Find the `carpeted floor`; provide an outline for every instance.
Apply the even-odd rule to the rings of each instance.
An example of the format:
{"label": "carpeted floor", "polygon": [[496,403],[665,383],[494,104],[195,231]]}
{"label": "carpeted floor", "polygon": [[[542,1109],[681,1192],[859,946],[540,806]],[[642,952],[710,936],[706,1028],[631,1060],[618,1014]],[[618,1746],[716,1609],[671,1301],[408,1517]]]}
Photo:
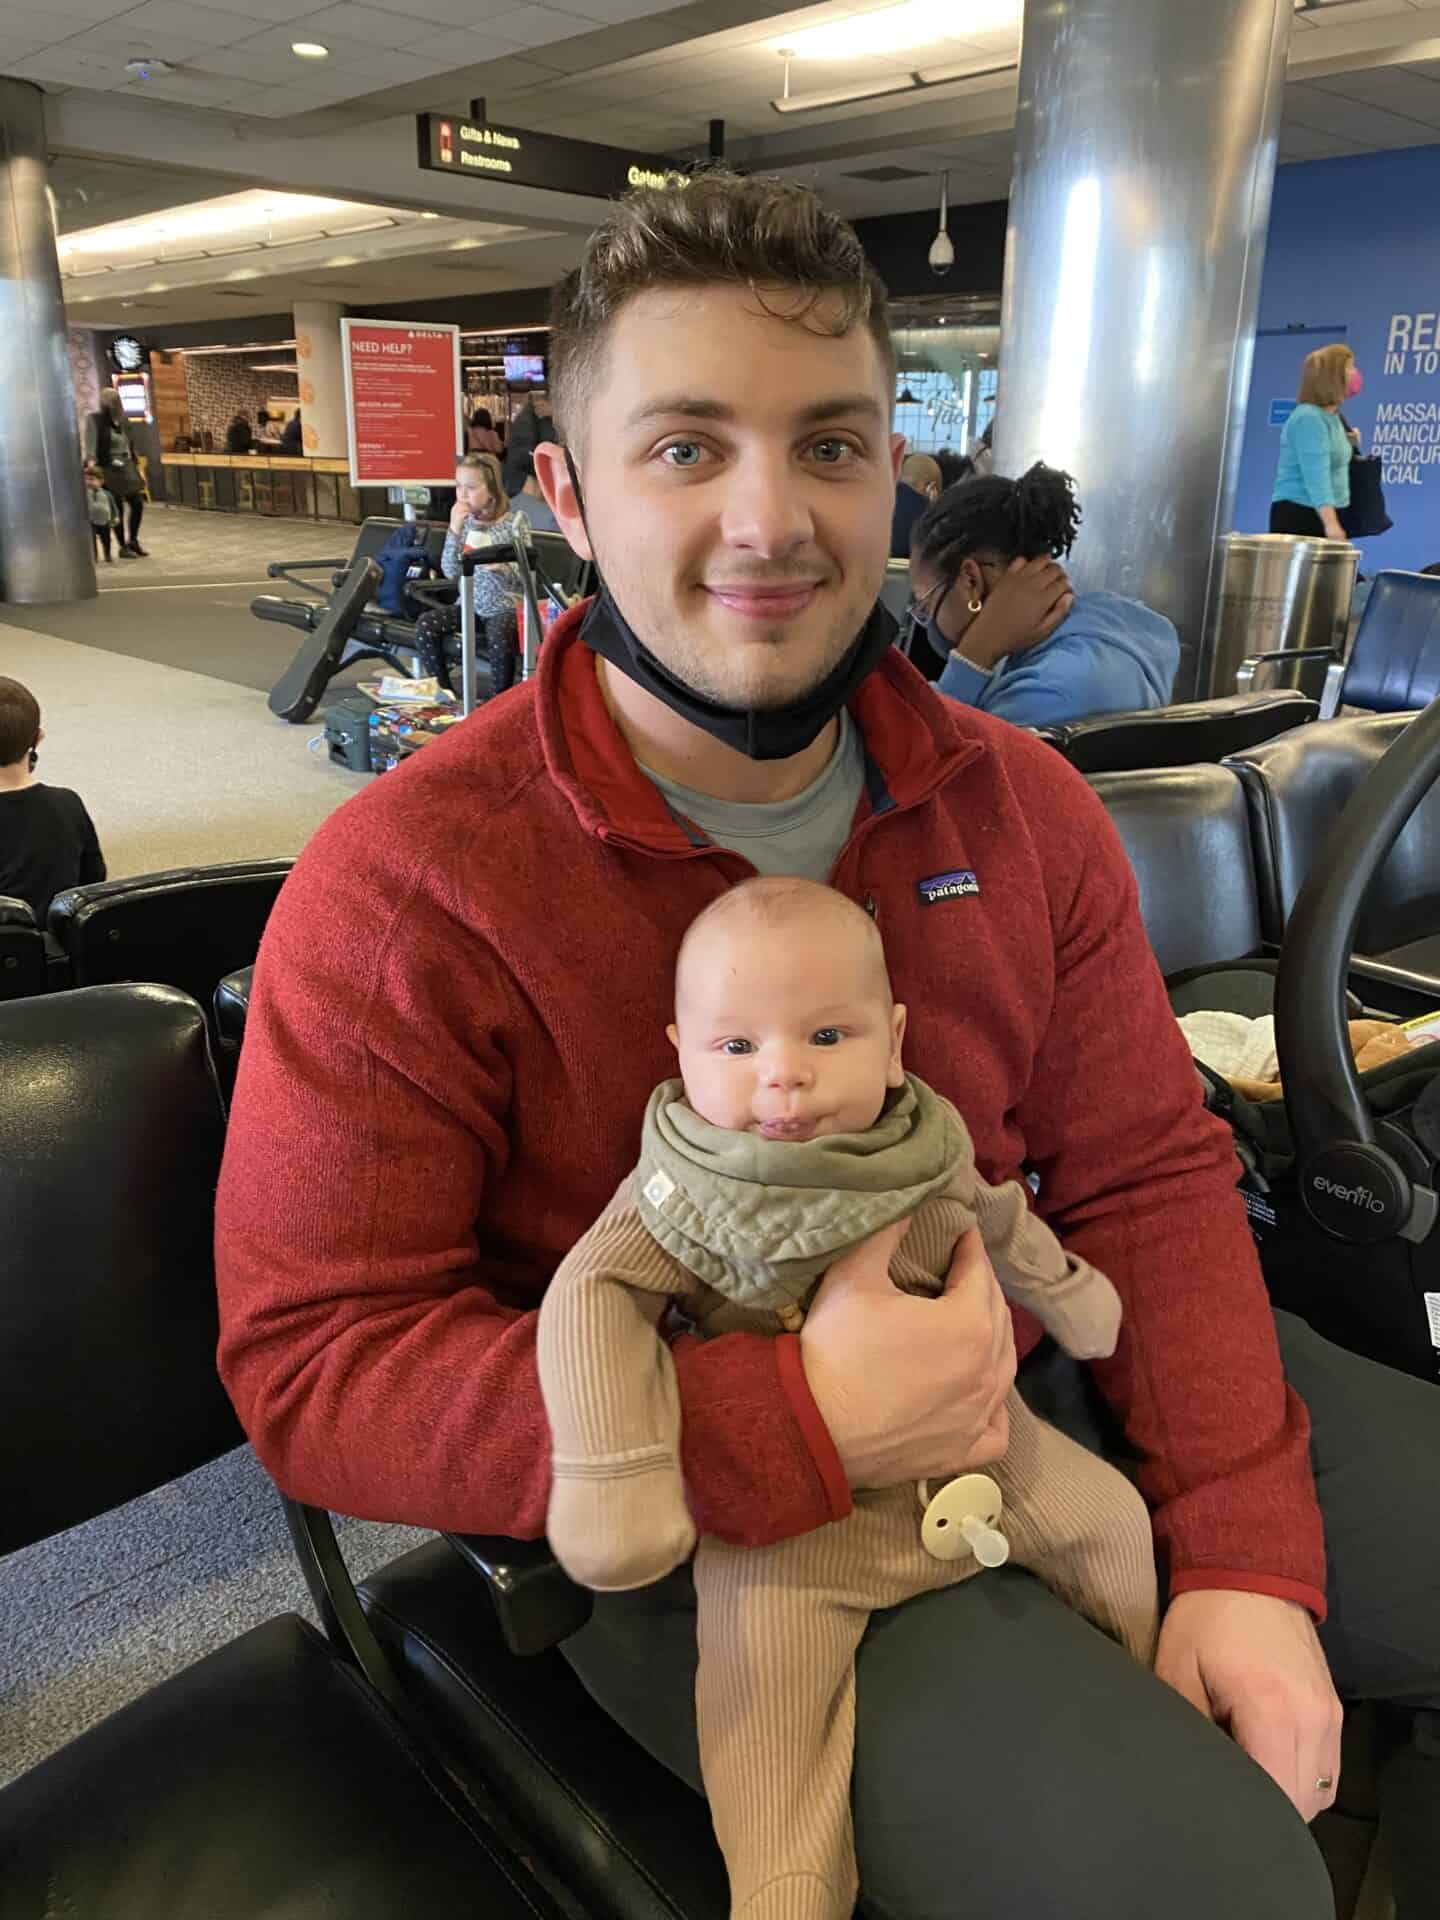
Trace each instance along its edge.
{"label": "carpeted floor", "polygon": [[98,597],[77,603],[23,608],[0,606],[0,619],[12,626],[129,657],[212,677],[261,693],[268,692],[293,655],[301,636],[288,628],[259,621],[248,611],[251,599],[262,592],[303,599],[293,587],[265,576],[270,561],[348,557],[356,530],[327,523],[258,518],[151,507],[140,533],[151,557],[97,566]]}
{"label": "carpeted floor", "polygon": [[[273,1487],[249,1449],[244,1447],[147,1497],[0,1561],[0,1786],[141,1693],[250,1627],[289,1609],[314,1617]],[[336,1524],[348,1566],[356,1580],[431,1536],[408,1528],[345,1520]]]}

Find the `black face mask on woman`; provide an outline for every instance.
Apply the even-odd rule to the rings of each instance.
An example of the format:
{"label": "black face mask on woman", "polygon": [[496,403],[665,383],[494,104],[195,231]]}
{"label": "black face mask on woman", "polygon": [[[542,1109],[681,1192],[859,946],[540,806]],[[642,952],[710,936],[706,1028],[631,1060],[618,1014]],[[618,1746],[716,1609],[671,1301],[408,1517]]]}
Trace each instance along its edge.
{"label": "black face mask on woman", "polygon": [[[595,652],[685,720],[726,745],[756,760],[785,759],[806,750],[852,697],[861,683],[883,658],[897,635],[897,622],[878,601],[850,649],[818,686],[786,705],[762,709],[731,708],[702,696],[669,671],[635,634],[603,583],[580,629],[580,639]],[[578,477],[567,448],[565,457],[583,521],[584,505]]]}

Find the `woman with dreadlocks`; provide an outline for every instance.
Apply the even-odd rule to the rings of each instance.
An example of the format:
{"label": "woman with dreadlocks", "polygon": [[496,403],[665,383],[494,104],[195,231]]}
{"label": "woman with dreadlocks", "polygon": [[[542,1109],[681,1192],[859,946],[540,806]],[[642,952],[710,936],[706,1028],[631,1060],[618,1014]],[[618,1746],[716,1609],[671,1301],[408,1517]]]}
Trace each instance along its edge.
{"label": "woman with dreadlocks", "polygon": [[945,665],[937,683],[940,692],[1020,726],[1044,726],[1093,714],[1158,707],[1169,700],[1180,649],[1172,622],[1137,601],[1104,591],[1074,595],[1061,561],[1074,543],[1081,515],[1070,476],[1039,463],[1017,480],[994,475],[969,479],[947,489],[916,522],[911,543],[911,615]]}

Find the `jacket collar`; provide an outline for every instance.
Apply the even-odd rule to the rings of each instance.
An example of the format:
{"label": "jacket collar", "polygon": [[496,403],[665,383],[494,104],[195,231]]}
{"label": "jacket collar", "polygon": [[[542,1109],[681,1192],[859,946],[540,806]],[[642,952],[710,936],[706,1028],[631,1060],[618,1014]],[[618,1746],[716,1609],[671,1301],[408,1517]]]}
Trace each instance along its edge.
{"label": "jacket collar", "polygon": [[[693,837],[674,819],[657,787],[639,768],[607,709],[596,670],[596,655],[577,638],[589,602],[568,610],[553,627],[540,650],[535,688],[541,744],[550,778],[564,794],[584,828],[604,839],[622,839],[662,855],[685,856],[699,851]],[[938,694],[895,648],[863,682],[848,708],[864,740],[873,810],[905,809],[921,802],[986,749],[965,727],[962,709]]]}

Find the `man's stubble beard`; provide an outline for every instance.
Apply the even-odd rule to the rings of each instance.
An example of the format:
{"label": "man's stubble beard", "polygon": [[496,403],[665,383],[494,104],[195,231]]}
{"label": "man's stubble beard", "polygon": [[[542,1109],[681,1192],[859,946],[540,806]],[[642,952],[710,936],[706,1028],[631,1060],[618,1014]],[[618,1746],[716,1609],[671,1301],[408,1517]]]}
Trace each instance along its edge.
{"label": "man's stubble beard", "polygon": [[746,642],[746,655],[752,664],[751,674],[716,672],[716,662],[703,646],[697,646],[691,628],[672,611],[653,608],[643,592],[632,598],[640,617],[635,619],[612,583],[612,597],[639,640],[670,674],[698,696],[731,710],[763,712],[783,708],[809,695],[829,677],[854,645],[874,605],[874,596],[855,606],[848,600],[834,609],[834,625],[823,649],[812,657],[815,663],[802,680],[794,678],[794,668],[777,680],[774,675],[796,638],[781,624]]}

